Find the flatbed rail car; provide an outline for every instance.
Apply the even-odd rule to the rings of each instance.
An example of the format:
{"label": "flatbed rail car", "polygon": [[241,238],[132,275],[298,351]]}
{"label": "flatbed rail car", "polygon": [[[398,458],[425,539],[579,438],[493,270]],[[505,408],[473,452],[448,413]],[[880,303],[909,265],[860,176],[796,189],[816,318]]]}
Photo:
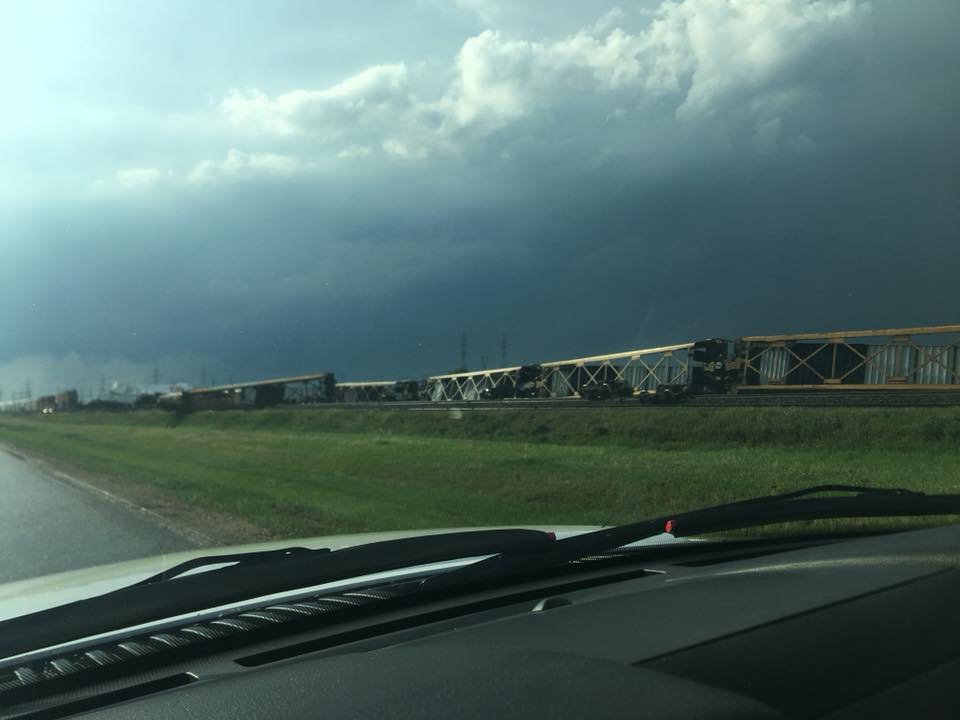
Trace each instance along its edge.
{"label": "flatbed rail car", "polygon": [[215,410],[270,407],[280,405],[301,405],[334,402],[336,382],[333,373],[311,374],[216,386],[195,388],[165,394],[157,397],[157,406],[163,409],[185,412],[200,410]]}
{"label": "flatbed rail car", "polygon": [[724,362],[723,374],[733,389],[738,392],[845,391],[960,391],[960,324],[890,329],[743,337],[736,341],[730,355]]}
{"label": "flatbed rail car", "polygon": [[[583,397],[607,397],[611,395],[645,397],[668,388],[690,388],[702,392],[707,390],[699,358],[703,351],[693,355],[694,349],[703,343],[684,343],[674,345],[513,367],[433,376],[426,378],[427,399],[436,402],[450,401],[459,402],[476,400],[537,398],[546,399],[575,399]],[[725,347],[727,341],[703,341],[707,343],[720,343]]]}
{"label": "flatbed rail car", "polygon": [[402,380],[400,381],[339,382],[335,384],[334,398],[337,403],[347,403],[411,401],[418,401],[424,399],[424,382],[420,380]]}
{"label": "flatbed rail car", "polygon": [[565,398],[607,399],[631,397],[646,400],[677,400],[701,395],[821,391],[886,391],[960,392],[960,324],[889,329],[744,337],[735,340],[713,339],[532,365],[431,376],[425,380],[425,400],[463,402],[488,399]]}

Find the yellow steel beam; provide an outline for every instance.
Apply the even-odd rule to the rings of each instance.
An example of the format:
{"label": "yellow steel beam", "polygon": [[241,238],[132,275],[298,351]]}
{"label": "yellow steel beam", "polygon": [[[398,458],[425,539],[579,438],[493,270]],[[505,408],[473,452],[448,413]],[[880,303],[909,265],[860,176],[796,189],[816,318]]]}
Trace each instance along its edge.
{"label": "yellow steel beam", "polygon": [[814,333],[803,333],[788,335],[747,336],[740,339],[749,342],[781,342],[797,340],[826,340],[831,339],[842,340],[850,338],[881,337],[960,333],[960,325],[943,325],[939,326],[927,326],[902,328]]}
{"label": "yellow steel beam", "polygon": [[475,371],[471,371],[460,373],[453,373],[431,376],[426,380],[438,380],[458,378],[464,378],[482,376],[500,373],[507,373],[519,371],[521,366],[494,369]]}
{"label": "yellow steel beam", "polygon": [[282,384],[289,384],[321,380],[328,376],[331,373],[316,373],[310,374],[245,382],[236,383],[206,387],[198,387],[183,391],[187,394],[203,394],[211,392],[215,392],[258,387]]}
{"label": "yellow steel beam", "polygon": [[370,387],[384,387],[397,385],[398,383],[411,382],[409,381],[358,381],[354,382],[336,382],[336,388],[349,388],[347,389]]}
{"label": "yellow steel beam", "polygon": [[763,391],[788,392],[793,391],[814,391],[833,392],[851,390],[864,390],[868,391],[883,390],[906,391],[950,391],[960,393],[960,385],[939,384],[903,383],[879,384],[840,384],[776,385],[748,385],[740,387],[740,391],[743,395],[756,390]]}
{"label": "yellow steel beam", "polygon": [[672,352],[689,349],[693,347],[694,343],[693,342],[661,347],[635,350],[611,354],[592,356],[567,360],[542,363],[542,367],[553,367],[569,365],[579,365],[588,363],[605,362],[612,360],[643,356],[661,353]]}

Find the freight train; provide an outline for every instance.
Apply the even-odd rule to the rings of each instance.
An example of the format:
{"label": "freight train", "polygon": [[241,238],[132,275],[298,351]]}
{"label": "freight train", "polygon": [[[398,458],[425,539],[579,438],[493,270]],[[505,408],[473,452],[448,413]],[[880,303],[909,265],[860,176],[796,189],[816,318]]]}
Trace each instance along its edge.
{"label": "freight train", "polygon": [[[475,402],[576,399],[594,401],[619,399],[655,403],[676,403],[696,396],[852,391],[896,391],[960,392],[960,324],[892,329],[745,337],[732,340],[715,338],[667,346],[488,370],[442,374],[414,380],[355,382],[337,382],[332,373],[321,373],[202,388],[184,389],[139,400],[133,406],[154,406],[181,413],[202,410],[257,408],[287,405]],[[0,411],[54,412],[78,408],[75,391],[31,400],[0,403]]]}
{"label": "freight train", "polygon": [[34,398],[23,398],[0,402],[0,412],[38,412],[42,414],[49,414],[55,412],[67,412],[75,410],[80,407],[77,390],[70,390],[54,395],[47,395]]}

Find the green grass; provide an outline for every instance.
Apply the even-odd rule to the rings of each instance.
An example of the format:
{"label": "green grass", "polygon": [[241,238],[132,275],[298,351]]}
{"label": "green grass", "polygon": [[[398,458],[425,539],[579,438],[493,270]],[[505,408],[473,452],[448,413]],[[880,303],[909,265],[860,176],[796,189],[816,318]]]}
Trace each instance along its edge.
{"label": "green grass", "polygon": [[565,412],[533,411],[428,411],[282,410],[204,413],[177,418],[161,412],[80,414],[0,418],[0,442],[59,462],[92,476],[115,478],[191,506],[244,519],[279,537],[369,530],[516,523],[614,523],[759,494],[830,482],[901,486],[935,492],[960,491],[960,409],[670,408],[630,410],[598,409]]}

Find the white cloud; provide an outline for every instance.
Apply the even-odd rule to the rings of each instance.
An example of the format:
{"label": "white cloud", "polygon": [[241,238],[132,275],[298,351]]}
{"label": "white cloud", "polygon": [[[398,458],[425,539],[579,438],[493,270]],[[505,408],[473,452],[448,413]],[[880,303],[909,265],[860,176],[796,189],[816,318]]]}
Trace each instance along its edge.
{"label": "white cloud", "polygon": [[624,12],[619,6],[615,6],[596,21],[593,26],[594,31],[598,33],[606,32],[616,27],[618,22],[624,17]]}
{"label": "white cloud", "polygon": [[463,126],[476,123],[500,126],[524,115],[567,101],[574,93],[598,94],[620,91],[638,103],[669,97],[675,98],[676,117],[688,122],[711,116],[742,100],[795,82],[797,68],[809,70],[828,45],[842,46],[854,38],[869,16],[870,6],[857,0],[688,0],[662,3],[647,28],[633,34],[612,26],[620,16],[615,11],[604,16],[597,24],[552,44],[509,40],[490,30],[466,41],[457,59],[457,77],[446,99],[455,119]]}
{"label": "white cloud", "polygon": [[[398,63],[374,65],[324,89],[296,89],[273,97],[255,89],[230,92],[218,105],[219,116],[229,124],[233,146],[225,160],[200,162],[189,175],[191,182],[258,175],[287,176],[316,166],[324,160],[379,156],[422,161],[438,155],[476,149],[494,132],[530,120],[526,132],[536,139],[538,122],[568,123],[564,137],[581,133],[584,147],[596,141],[592,128],[607,127],[614,117],[621,131],[619,142],[641,142],[645,130],[655,121],[684,125],[709,123],[709,134],[725,145],[730,142],[726,135],[753,139],[753,150],[767,154],[817,143],[815,135],[789,121],[793,110],[814,98],[804,84],[815,84],[818,59],[857,45],[856,39],[870,17],[870,5],[860,0],[666,0],[653,13],[641,16],[644,25],[631,31],[619,26],[627,17],[616,7],[574,34],[552,41],[531,41],[488,30],[466,40],[455,57],[449,78],[438,89],[419,74],[426,65]],[[418,94],[414,88],[433,87],[432,93]],[[843,73],[841,62],[827,71]],[[150,178],[133,174],[130,183]]]}
{"label": "white cloud", "polygon": [[383,121],[409,111],[415,104],[409,96],[407,70],[404,63],[388,65],[375,65],[324,90],[296,90],[271,98],[258,90],[232,91],[221,103],[221,109],[231,123],[242,128],[280,135],[311,133],[329,136],[340,135],[348,124],[357,123],[361,127],[377,121]]}
{"label": "white cloud", "polygon": [[529,93],[524,91],[531,78],[531,64],[535,55],[535,45],[528,42],[503,40],[498,33],[487,31],[466,41],[457,58],[457,80],[447,98],[447,104],[452,110],[453,119],[460,124],[485,123],[491,125],[497,125],[524,114],[528,107],[527,101]]}
{"label": "white cloud", "polygon": [[176,179],[173,171],[150,167],[135,167],[117,170],[111,177],[98,179],[92,183],[91,190],[96,195],[111,195],[117,193],[138,193],[157,188]]}
{"label": "white cloud", "polygon": [[367,157],[372,153],[370,146],[351,144],[341,150],[337,153],[337,157],[341,159],[347,159]]}
{"label": "white cloud", "polygon": [[223,161],[202,161],[188,175],[188,182],[199,183],[220,179],[248,179],[262,175],[288,177],[307,167],[306,163],[295,157],[272,153],[249,153],[231,148]]}
{"label": "white cloud", "polygon": [[119,170],[116,174],[116,183],[122,187],[134,189],[150,186],[164,178],[169,177],[170,173],[161,170],[157,168],[146,167]]}
{"label": "white cloud", "polygon": [[870,4],[856,0],[687,0],[662,5],[648,31],[643,35],[645,55],[648,61],[647,84],[650,89],[676,90],[686,82],[690,85],[677,110],[678,116],[690,119],[711,115],[731,101],[739,101],[744,95],[766,91],[771,86],[794,80],[795,71],[801,67],[808,71],[829,44],[841,49],[863,26],[870,13]]}

